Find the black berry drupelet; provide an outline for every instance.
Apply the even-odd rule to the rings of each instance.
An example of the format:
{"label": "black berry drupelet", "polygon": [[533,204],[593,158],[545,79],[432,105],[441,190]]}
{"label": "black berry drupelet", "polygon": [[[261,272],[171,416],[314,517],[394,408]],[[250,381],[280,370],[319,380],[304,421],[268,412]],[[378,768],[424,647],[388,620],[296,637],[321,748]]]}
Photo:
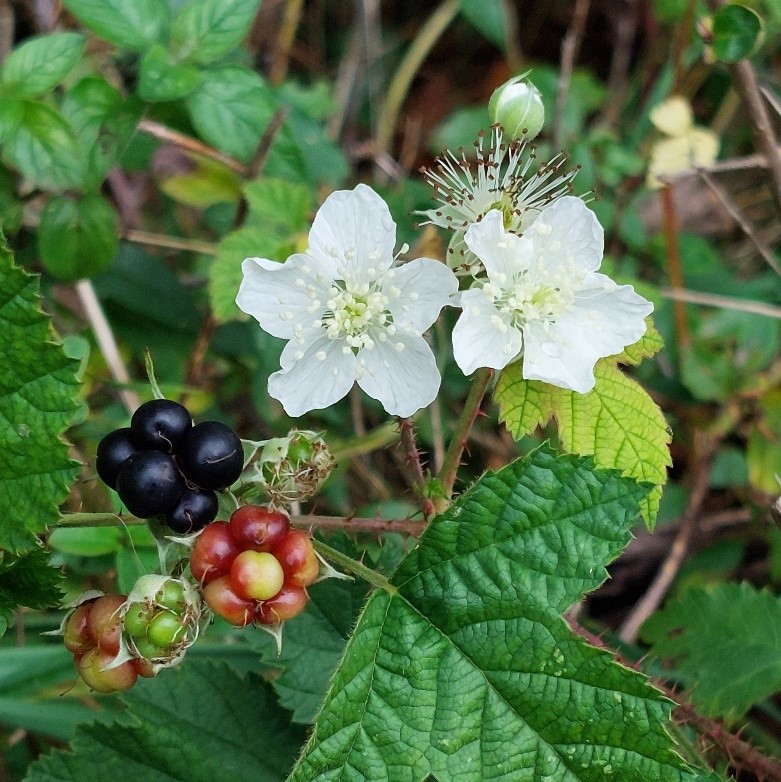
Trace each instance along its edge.
{"label": "black berry drupelet", "polygon": [[180,468],[185,476],[190,482],[203,489],[217,490],[226,488],[238,479],[243,467],[243,452],[240,438],[227,426],[217,421],[206,421],[194,426],[186,432],[177,451],[177,460]]}
{"label": "black berry drupelet", "polygon": [[198,531],[215,519],[218,511],[218,501],[217,496],[213,491],[207,490],[193,489],[186,487],[178,503],[166,516],[165,521],[169,528],[178,533],[185,534]]}
{"label": "black berry drupelet", "polygon": [[119,471],[117,482],[117,490],[120,498],[131,513],[140,518],[148,518],[169,513],[177,504],[185,489],[185,482],[172,457],[159,451],[148,450],[136,453],[127,459]]}
{"label": "black berry drupelet", "polygon": [[192,419],[187,409],[179,403],[165,399],[154,399],[140,406],[132,416],[130,428],[139,447],[172,453],[176,450],[183,436],[192,426]]}
{"label": "black berry drupelet", "polygon": [[139,450],[135,445],[133,436],[130,428],[120,428],[106,435],[100,442],[97,448],[96,469],[99,476],[109,488],[116,489],[118,474],[125,461]]}

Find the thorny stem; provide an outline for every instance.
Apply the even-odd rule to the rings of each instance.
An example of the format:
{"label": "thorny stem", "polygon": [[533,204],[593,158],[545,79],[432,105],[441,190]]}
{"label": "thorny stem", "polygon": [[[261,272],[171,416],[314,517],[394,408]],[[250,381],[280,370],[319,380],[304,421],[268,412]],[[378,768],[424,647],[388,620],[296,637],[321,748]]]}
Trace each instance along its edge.
{"label": "thorny stem", "polygon": [[397,442],[400,434],[399,429],[395,421],[390,421],[385,424],[369,431],[363,436],[352,438],[330,447],[331,453],[337,461],[349,459],[368,454]]}
{"label": "thorny stem", "polygon": [[415,438],[413,423],[410,418],[401,418],[399,424],[401,442],[407,457],[407,461],[412,471],[412,487],[421,501],[424,516],[428,518],[432,515],[435,509],[433,502],[426,495],[426,478],[424,473],[420,454]]}
{"label": "thorny stem", "polygon": [[315,539],[314,544],[315,549],[326,559],[330,560],[350,573],[357,576],[378,588],[383,589],[391,594],[397,593],[397,588],[391,584],[389,580],[377,572],[337,550]]}
{"label": "thorny stem", "polygon": [[[756,774],[759,778],[772,782],[781,782],[781,764],[776,760],[766,757],[755,748],[734,734],[726,730],[720,722],[700,715],[681,695],[657,679],[653,679],[652,684],[663,692],[671,700],[675,703],[675,716],[691,726],[702,735],[709,737],[725,754],[732,764],[737,764]],[[567,620],[571,630],[596,648],[606,650],[622,664],[634,670],[641,671],[639,664],[626,659],[599,636],[572,620]]]}
{"label": "thorny stem", "polygon": [[448,505],[453,493],[453,488],[455,483],[463,452],[467,444],[469,433],[480,411],[480,406],[493,375],[493,370],[488,368],[481,368],[475,374],[471,382],[471,387],[448,448],[445,457],[442,469],[438,475],[445,493],[437,504],[437,510],[444,510]]}
{"label": "thorny stem", "polygon": [[[305,529],[319,529],[325,531],[338,531],[351,533],[376,534],[383,532],[396,532],[415,537],[419,536],[425,529],[425,522],[408,519],[386,519],[359,517],[338,517],[314,515],[291,516],[291,524],[295,527]],[[146,524],[147,520],[124,514],[102,513],[66,513],[61,515],[59,523],[53,528],[133,526]]]}

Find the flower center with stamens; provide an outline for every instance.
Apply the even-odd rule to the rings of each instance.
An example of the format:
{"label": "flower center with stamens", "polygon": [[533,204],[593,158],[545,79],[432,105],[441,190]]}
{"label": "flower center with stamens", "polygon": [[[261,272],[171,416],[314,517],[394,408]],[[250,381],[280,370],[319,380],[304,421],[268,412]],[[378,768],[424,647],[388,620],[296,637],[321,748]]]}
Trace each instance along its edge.
{"label": "flower center with stamens", "polygon": [[388,309],[388,299],[378,286],[365,283],[356,283],[349,281],[335,281],[329,291],[329,298],[326,304],[327,309],[320,319],[329,339],[343,339],[348,347],[355,351],[362,349],[373,349],[375,342],[369,332],[378,329],[396,331],[392,324],[392,316]]}
{"label": "flower center with stamens", "polygon": [[499,320],[496,324],[502,332],[510,328],[522,328],[532,321],[542,321],[547,324],[554,323],[557,317],[570,309],[574,299],[574,290],[570,284],[530,280],[526,271],[508,282],[505,275],[497,275],[497,282],[487,282],[482,288],[483,293],[500,314],[495,316]]}

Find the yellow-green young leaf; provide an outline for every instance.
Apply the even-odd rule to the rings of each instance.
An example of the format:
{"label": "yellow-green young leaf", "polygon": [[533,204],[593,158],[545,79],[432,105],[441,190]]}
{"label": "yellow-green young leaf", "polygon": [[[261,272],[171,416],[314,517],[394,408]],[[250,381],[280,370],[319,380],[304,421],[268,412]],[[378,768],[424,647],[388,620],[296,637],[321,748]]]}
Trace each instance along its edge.
{"label": "yellow-green young leaf", "polygon": [[594,456],[598,466],[618,468],[628,476],[658,485],[641,504],[642,515],[649,527],[653,527],[661,497],[661,487],[666,481],[666,469],[671,463],[669,448],[671,437],[669,428],[660,409],[647,393],[637,382],[625,375],[613,364],[601,361],[595,368],[596,386],[591,392],[584,394],[558,389],[555,410],[562,445],[569,452]]}
{"label": "yellow-green young leaf", "polygon": [[777,495],[780,489],[778,480],[781,475],[781,391],[772,391],[761,398],[759,407],[763,417],[753,427],[749,437],[746,455],[749,481],[754,487],[768,494]]}
{"label": "yellow-green young leaf", "polygon": [[499,407],[500,419],[506,426],[516,440],[534,432],[538,426],[544,426],[550,419],[553,414],[557,388],[539,381],[525,380],[522,376],[522,362],[515,362],[507,367],[501,372],[494,393],[494,398]]}
{"label": "yellow-green young leaf", "polygon": [[650,358],[660,351],[664,346],[664,341],[654,325],[652,318],[650,316],[646,318],[646,332],[637,342],[625,348],[623,352],[615,356],[607,357],[604,361],[637,366],[646,358]]}
{"label": "yellow-green young leaf", "polygon": [[193,169],[182,174],[176,174],[163,180],[160,185],[164,193],[179,203],[203,209],[218,203],[237,203],[242,196],[240,178],[226,166],[220,163],[195,154],[187,154],[193,165]]}
{"label": "yellow-green young leaf", "polygon": [[80,408],[77,398],[79,384],[74,375],[79,363],[68,358],[60,346],[54,343],[50,320],[40,309],[38,280],[16,266],[0,238],[0,406],[0,508],[4,509],[0,522],[0,549],[18,553],[38,548],[36,536],[58,520],[58,505],[65,499],[77,473],[77,465],[69,458],[67,445],[61,436]]}
{"label": "yellow-green young leaf", "polygon": [[500,418],[517,440],[554,417],[556,421],[562,446],[567,452],[594,456],[598,466],[621,469],[626,476],[658,485],[641,504],[642,515],[649,527],[653,526],[659,506],[663,485],[666,481],[666,468],[671,464],[668,446],[671,438],[669,429],[661,411],[640,385],[619,370],[611,358],[599,361],[595,368],[596,386],[590,393],[580,394],[537,381],[522,379],[520,362],[510,365],[501,373],[495,394],[500,410]]}

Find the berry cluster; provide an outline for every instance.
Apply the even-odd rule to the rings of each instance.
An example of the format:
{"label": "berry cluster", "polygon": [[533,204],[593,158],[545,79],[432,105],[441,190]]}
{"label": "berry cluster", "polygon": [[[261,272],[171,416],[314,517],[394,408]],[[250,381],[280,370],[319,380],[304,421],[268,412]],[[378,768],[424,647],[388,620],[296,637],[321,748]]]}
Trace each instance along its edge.
{"label": "berry cluster", "polygon": [[243,468],[243,453],[241,441],[231,429],[220,422],[208,421],[193,425],[191,415],[184,406],[170,400],[156,399],[144,404],[132,415],[130,427],[115,430],[102,439],[97,448],[96,468],[99,476],[109,487],[117,491],[121,500],[131,513],[142,518],[163,517],[168,526],[177,533],[187,533],[199,530],[216,517],[218,508],[216,490],[225,489],[237,480]]}
{"label": "berry cluster", "polygon": [[[188,611],[189,605],[182,582],[175,579],[165,580],[154,594],[146,596],[131,595],[123,615],[123,624],[130,652],[135,658],[153,663],[164,663],[176,658],[181,650],[190,640],[188,631],[193,626]],[[141,598],[134,600],[136,596]]]}
{"label": "berry cluster", "polygon": [[134,685],[138,676],[153,676],[154,672],[146,661],[129,659],[116,665],[121,643],[122,629],[122,610],[128,598],[124,595],[106,595],[86,600],[76,607],[66,619],[63,632],[65,646],[74,656],[74,661],[81,677],[92,690],[101,693],[107,693],[127,690]]}
{"label": "berry cluster", "polygon": [[253,622],[263,625],[275,625],[301,614],[309,598],[305,589],[319,577],[319,562],[309,535],[304,531],[292,529],[287,515],[262,506],[244,505],[234,512],[228,522],[220,521],[210,524],[197,539],[191,554],[190,566],[193,577],[202,584],[204,601],[217,614],[235,626],[245,626]]}

